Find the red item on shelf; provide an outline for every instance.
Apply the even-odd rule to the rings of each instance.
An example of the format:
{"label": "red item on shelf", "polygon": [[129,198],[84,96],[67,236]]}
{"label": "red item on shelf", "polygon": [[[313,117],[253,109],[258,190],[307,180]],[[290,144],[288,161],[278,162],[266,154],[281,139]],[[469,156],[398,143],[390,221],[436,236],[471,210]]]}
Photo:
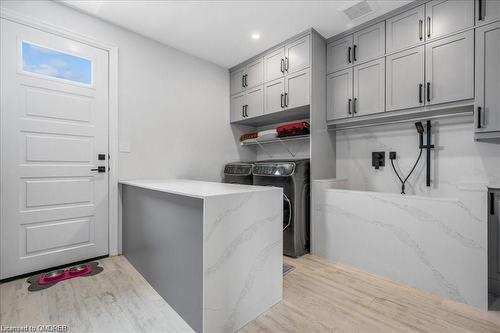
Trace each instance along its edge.
{"label": "red item on shelf", "polygon": [[277,128],[278,137],[283,137],[299,135],[305,135],[310,133],[310,128],[309,123],[305,122],[295,122],[297,123],[293,123],[284,125],[277,127]]}

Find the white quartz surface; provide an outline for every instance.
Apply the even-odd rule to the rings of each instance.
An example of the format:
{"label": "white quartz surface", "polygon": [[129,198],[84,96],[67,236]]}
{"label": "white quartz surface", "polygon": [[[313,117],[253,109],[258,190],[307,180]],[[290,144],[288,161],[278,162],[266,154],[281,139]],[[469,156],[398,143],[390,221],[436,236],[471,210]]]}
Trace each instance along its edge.
{"label": "white quartz surface", "polygon": [[151,179],[141,179],[139,180],[123,180],[118,183],[122,184],[129,185],[157,191],[203,199],[207,197],[243,193],[248,193],[255,192],[276,190],[276,188],[263,186],[241,185],[193,180],[179,179],[157,180]]}

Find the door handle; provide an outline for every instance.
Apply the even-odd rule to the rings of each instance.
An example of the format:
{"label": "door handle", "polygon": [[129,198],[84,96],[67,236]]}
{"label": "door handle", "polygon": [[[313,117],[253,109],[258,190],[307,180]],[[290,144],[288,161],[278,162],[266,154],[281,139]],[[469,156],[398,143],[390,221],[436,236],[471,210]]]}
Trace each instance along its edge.
{"label": "door handle", "polygon": [[427,18],[427,37],[430,38],[431,36],[431,18],[429,15]]}
{"label": "door handle", "polygon": [[480,129],[482,128],[482,124],[481,123],[482,119],[481,114],[482,109],[479,105],[477,108],[477,128]]}
{"label": "door handle", "polygon": [[356,106],[357,98],[354,98],[353,105],[353,113],[356,114],[357,114]]}
{"label": "door handle", "polygon": [[431,100],[430,91],[431,83],[429,82],[427,82],[427,87],[426,91],[427,97],[427,102],[430,102]]}
{"label": "door handle", "polygon": [[419,40],[423,40],[423,21],[421,20],[419,20]]}
{"label": "door handle", "polygon": [[104,166],[98,166],[97,168],[93,168],[89,171],[97,171],[99,173],[105,173],[106,171],[106,167]]}
{"label": "door handle", "polygon": [[244,77],[244,87],[245,87],[249,86],[247,84],[247,76],[249,75],[246,74],[242,77]]}
{"label": "door handle", "polygon": [[423,88],[423,84],[419,84],[419,102],[420,104],[423,103],[422,97],[423,91],[422,92]]}
{"label": "door handle", "polygon": [[352,49],[349,45],[348,49],[347,56],[348,63],[352,63],[351,58],[351,49]]}
{"label": "door handle", "polygon": [[285,93],[284,96],[284,106],[287,107],[288,107],[288,93]]}
{"label": "door handle", "polygon": [[242,75],[241,84],[243,89],[245,86],[245,75]]}
{"label": "door handle", "polygon": [[284,73],[284,60],[282,57],[281,62],[281,72]]}
{"label": "door handle", "polygon": [[483,0],[478,0],[478,21],[480,21],[484,20],[483,13],[482,15],[483,8],[482,4]]}
{"label": "door handle", "polygon": [[288,73],[289,67],[289,58],[287,57],[285,57],[285,69]]}
{"label": "door handle", "polygon": [[284,95],[282,93],[281,96],[281,108],[284,108],[284,104],[283,99]]}
{"label": "door handle", "polygon": [[490,192],[490,215],[494,215],[495,213],[494,205],[495,203],[494,193],[492,192]]}
{"label": "door handle", "polygon": [[351,108],[352,103],[352,99],[350,97],[348,100],[348,115],[352,115]]}
{"label": "door handle", "polygon": [[356,61],[357,61],[356,56],[356,51],[357,45],[354,45],[353,48],[353,60]]}
{"label": "door handle", "polygon": [[245,105],[245,117],[248,117],[248,105]]}

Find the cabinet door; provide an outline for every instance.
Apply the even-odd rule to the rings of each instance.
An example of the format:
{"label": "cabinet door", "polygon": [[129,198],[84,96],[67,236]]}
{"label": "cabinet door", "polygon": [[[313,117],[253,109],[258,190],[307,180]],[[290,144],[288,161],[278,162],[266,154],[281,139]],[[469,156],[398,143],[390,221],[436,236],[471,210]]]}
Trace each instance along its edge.
{"label": "cabinet door", "polygon": [[453,0],[434,0],[426,3],[426,39],[431,40],[470,27],[474,25],[474,2],[471,0],[463,0],[459,1]]}
{"label": "cabinet door", "polygon": [[327,121],[345,118],[352,117],[353,81],[352,83],[353,71],[352,67],[344,70],[332,73],[327,76]]}
{"label": "cabinet door", "polygon": [[353,59],[355,64],[363,62],[381,56],[385,55],[385,22],[381,22],[357,32],[353,36],[353,40],[354,44],[353,49]]}
{"label": "cabinet door", "polygon": [[310,45],[310,35],[307,35],[285,46],[285,69],[287,74],[291,74],[306,68],[310,66],[310,52],[311,54]]}
{"label": "cabinet door", "polygon": [[475,0],[476,4],[476,14],[477,24],[488,23],[500,19],[500,0]]}
{"label": "cabinet door", "polygon": [[420,46],[391,55],[386,57],[386,110],[389,111],[415,107],[420,106],[424,104],[424,46]]}
{"label": "cabinet door", "polygon": [[310,104],[310,69],[305,69],[305,70],[288,75],[285,78],[285,87],[286,97],[284,101],[285,107],[289,109],[306,105]]}
{"label": "cabinet door", "polygon": [[354,67],[354,95],[353,108],[354,116],[360,116],[383,112],[385,111],[385,59],[379,59],[360,65]]}
{"label": "cabinet door", "polygon": [[490,189],[488,196],[488,256],[488,274],[490,291],[494,293],[500,293],[500,212],[499,214],[500,206],[500,190],[494,190]]}
{"label": "cabinet door", "polygon": [[344,69],[353,65],[352,54],[353,41],[353,37],[354,36],[350,35],[339,40],[327,44],[327,73],[331,73],[339,70]]}
{"label": "cabinet door", "polygon": [[245,73],[245,67],[242,67],[231,72],[230,75],[230,93],[231,95],[239,93],[245,89],[244,86],[243,76]]}
{"label": "cabinet door", "polygon": [[260,58],[250,63],[246,66],[246,88],[251,88],[262,84],[263,82],[263,60],[264,59]]}
{"label": "cabinet door", "polygon": [[476,104],[475,127],[477,132],[492,131],[500,131],[500,22],[496,22],[476,29],[476,69],[475,73]]}
{"label": "cabinet door", "polygon": [[261,85],[253,88],[247,89],[245,98],[246,102],[246,118],[256,117],[262,115],[264,112],[264,101],[263,86]]}
{"label": "cabinet door", "polygon": [[267,114],[277,112],[284,110],[284,77],[264,84],[264,113]]}
{"label": "cabinet door", "polygon": [[473,30],[468,32],[441,39],[426,45],[425,65],[426,89],[426,104],[436,104],[474,98],[474,39]]}
{"label": "cabinet door", "polygon": [[264,81],[266,82],[280,78],[284,76],[284,48],[279,48],[269,53],[264,56]]}
{"label": "cabinet door", "polygon": [[230,121],[233,122],[238,121],[243,119],[243,107],[245,104],[245,93],[243,92],[238,94],[231,96],[230,105]]}
{"label": "cabinet door", "polygon": [[387,53],[399,50],[416,45],[422,42],[424,38],[424,5],[422,5],[386,20],[386,43]]}

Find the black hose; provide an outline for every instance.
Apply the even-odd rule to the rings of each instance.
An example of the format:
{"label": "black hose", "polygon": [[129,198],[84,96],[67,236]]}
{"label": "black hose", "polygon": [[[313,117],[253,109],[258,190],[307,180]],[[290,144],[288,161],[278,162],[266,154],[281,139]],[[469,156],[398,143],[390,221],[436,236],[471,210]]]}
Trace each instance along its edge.
{"label": "black hose", "polygon": [[405,191],[405,184],[415,169],[422,155],[423,149],[421,148],[417,159],[411,170],[406,178],[403,180],[395,168],[392,158],[391,160],[391,164],[393,169],[400,181],[402,185],[401,190],[401,194],[406,194]]}

